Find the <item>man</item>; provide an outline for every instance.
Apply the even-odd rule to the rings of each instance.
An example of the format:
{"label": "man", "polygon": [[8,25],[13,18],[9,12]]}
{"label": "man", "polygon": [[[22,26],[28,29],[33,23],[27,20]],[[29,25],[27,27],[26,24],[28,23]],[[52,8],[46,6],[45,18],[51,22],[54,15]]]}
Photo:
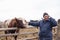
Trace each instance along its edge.
{"label": "man", "polygon": [[40,29],[39,36],[39,40],[52,40],[52,27],[53,27],[57,26],[57,22],[54,20],[56,19],[54,19],[47,14],[49,13],[44,13],[43,16],[44,19],[43,19],[38,22],[34,22],[30,21],[29,24],[30,25],[34,26],[38,26]]}

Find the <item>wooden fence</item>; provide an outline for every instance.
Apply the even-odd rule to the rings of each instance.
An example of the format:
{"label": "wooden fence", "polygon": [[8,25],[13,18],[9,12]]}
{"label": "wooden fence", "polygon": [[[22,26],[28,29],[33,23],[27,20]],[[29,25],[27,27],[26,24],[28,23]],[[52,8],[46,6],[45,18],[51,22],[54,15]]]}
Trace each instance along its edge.
{"label": "wooden fence", "polygon": [[35,28],[29,28],[21,29],[20,28],[19,33],[7,34],[5,34],[5,31],[10,30],[16,30],[18,28],[0,28],[0,40],[14,40],[16,39],[14,39],[14,36],[17,36],[17,39],[16,40],[32,40],[38,40],[38,29],[34,27]]}
{"label": "wooden fence", "polygon": [[[14,39],[14,36],[17,36],[17,39],[15,40],[32,40],[38,40],[38,31],[40,30],[34,27],[29,28],[19,29],[19,33],[7,34],[5,34],[5,31],[10,30],[17,30],[17,28],[0,28],[0,40],[14,40],[16,39]],[[53,40],[56,40],[60,38],[59,34],[60,36],[59,32],[60,33],[59,29],[60,30],[59,28],[60,26],[59,27],[60,23],[58,26],[58,28],[55,28],[59,30],[56,30],[57,32],[57,34],[54,34],[55,32],[53,32],[53,36]],[[54,31],[54,29],[52,30]]]}

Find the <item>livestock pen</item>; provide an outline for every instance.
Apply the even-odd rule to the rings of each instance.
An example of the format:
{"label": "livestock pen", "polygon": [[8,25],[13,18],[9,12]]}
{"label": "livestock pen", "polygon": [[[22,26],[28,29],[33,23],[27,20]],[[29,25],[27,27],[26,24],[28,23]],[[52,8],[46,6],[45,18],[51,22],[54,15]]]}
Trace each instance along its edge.
{"label": "livestock pen", "polygon": [[[30,27],[28,28],[24,28],[22,29],[20,28],[18,33],[12,33],[14,34],[8,33],[10,34],[5,34],[5,31],[10,30],[17,30],[17,28],[0,28],[0,40],[15,40],[14,35],[15,36],[17,36],[17,39],[16,40],[38,40],[39,36],[38,35],[39,29],[36,27]],[[52,27],[53,31],[52,29],[53,35],[53,40],[60,40],[60,21],[59,23],[60,19],[58,22],[58,23],[57,27],[55,29],[53,28]]]}

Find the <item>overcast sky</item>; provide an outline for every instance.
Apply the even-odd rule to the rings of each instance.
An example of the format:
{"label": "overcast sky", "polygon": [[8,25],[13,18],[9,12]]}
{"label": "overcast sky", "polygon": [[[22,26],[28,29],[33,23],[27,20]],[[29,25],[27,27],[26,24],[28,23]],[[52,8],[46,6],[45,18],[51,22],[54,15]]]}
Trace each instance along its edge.
{"label": "overcast sky", "polygon": [[10,19],[16,17],[20,17],[24,18],[28,21],[32,19],[33,20],[37,20],[41,19],[44,12],[46,12],[52,17],[56,19],[56,20],[60,18],[60,0],[0,0],[0,20],[3,21],[7,19]]}

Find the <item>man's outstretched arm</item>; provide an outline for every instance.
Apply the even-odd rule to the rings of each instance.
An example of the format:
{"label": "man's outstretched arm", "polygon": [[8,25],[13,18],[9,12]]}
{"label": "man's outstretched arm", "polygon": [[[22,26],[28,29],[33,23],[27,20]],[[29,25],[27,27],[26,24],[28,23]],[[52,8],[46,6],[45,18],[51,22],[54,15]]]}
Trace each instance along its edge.
{"label": "man's outstretched arm", "polygon": [[30,20],[29,25],[35,26],[39,26],[39,22],[31,22]]}

